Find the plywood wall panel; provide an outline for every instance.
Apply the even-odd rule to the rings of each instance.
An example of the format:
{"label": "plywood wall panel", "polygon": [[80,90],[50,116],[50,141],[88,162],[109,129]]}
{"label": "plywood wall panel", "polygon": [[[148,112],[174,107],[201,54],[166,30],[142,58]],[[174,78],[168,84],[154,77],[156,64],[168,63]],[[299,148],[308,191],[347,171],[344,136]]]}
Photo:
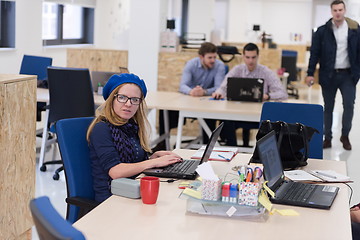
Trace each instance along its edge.
{"label": "plywood wall panel", "polygon": [[36,120],[36,80],[34,77],[30,79],[23,79],[21,78],[17,81],[3,81],[0,75],[0,200],[1,204],[0,211],[0,239],[26,239],[26,234],[30,229],[32,225],[32,220],[28,205],[30,200],[34,197],[35,191],[35,169],[36,147],[35,142]]}

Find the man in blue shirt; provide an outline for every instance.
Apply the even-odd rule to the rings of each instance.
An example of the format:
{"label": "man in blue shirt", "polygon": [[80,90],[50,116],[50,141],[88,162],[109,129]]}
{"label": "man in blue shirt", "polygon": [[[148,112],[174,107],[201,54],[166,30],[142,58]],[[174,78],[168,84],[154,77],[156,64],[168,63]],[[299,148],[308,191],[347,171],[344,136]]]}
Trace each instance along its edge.
{"label": "man in blue shirt", "polygon": [[[185,66],[180,84],[179,91],[185,94],[196,97],[206,96],[210,96],[220,85],[225,76],[225,67],[224,63],[216,59],[217,55],[217,47],[213,44],[209,42],[204,42],[201,46],[198,52],[199,56],[188,61]],[[169,111],[169,128],[177,128],[179,111]],[[164,132],[163,113],[164,112],[160,111],[159,122],[159,130],[161,136]],[[211,130],[215,130],[215,120],[211,120],[207,119],[206,122]],[[152,150],[159,150],[164,148],[165,146],[163,141]],[[207,144],[208,138],[205,132],[203,130],[203,142]]]}
{"label": "man in blue shirt", "polygon": [[225,75],[225,67],[224,63],[216,59],[217,55],[217,49],[215,45],[208,42],[204,42],[199,50],[199,57],[189,60],[184,68],[179,90],[182,93],[197,97],[201,96],[210,95],[219,87]]}

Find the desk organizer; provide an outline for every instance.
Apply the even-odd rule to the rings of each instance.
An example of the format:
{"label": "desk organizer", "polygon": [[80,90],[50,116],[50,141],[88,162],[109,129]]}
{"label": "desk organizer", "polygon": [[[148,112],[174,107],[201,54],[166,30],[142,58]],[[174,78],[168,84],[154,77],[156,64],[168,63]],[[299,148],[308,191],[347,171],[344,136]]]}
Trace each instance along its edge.
{"label": "desk organizer", "polygon": [[265,208],[260,205],[254,206],[248,206],[230,203],[226,203],[221,201],[211,201],[200,199],[193,198],[184,194],[180,194],[179,198],[183,199],[187,201],[186,208],[187,213],[194,214],[206,215],[211,216],[217,216],[237,219],[249,221],[261,222],[265,222],[268,218],[269,215]]}

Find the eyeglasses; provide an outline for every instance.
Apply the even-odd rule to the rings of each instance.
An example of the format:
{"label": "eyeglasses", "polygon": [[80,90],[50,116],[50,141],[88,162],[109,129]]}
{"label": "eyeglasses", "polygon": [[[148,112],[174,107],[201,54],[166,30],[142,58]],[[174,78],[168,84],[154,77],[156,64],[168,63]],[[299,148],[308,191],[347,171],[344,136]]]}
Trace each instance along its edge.
{"label": "eyeglasses", "polygon": [[140,104],[142,101],[142,99],[137,97],[128,97],[124,95],[120,94],[116,94],[115,96],[117,101],[120,103],[125,103],[129,100],[132,105],[140,105]]}

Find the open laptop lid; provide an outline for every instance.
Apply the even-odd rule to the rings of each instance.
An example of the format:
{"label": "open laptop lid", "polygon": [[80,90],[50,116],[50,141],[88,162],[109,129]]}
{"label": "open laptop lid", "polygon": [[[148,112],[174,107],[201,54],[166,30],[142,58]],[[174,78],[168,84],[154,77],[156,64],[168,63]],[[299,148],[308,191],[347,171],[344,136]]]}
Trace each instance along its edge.
{"label": "open laptop lid", "polygon": [[263,163],[264,169],[265,178],[268,182],[267,186],[268,185],[271,190],[277,189],[284,180],[285,177],[282,166],[281,159],[277,145],[276,134],[275,136],[275,131],[271,131],[263,137],[257,141],[257,144],[256,144],[261,162]]}
{"label": "open laptop lid", "polygon": [[94,92],[95,91],[97,91],[98,85],[99,82],[103,87],[105,85],[110,77],[115,74],[121,74],[118,72],[112,72],[96,71],[92,71],[91,74],[91,80]]}
{"label": "open laptop lid", "polygon": [[264,80],[260,78],[241,78],[229,77],[227,80],[227,100],[234,101],[260,102],[262,102],[263,98],[264,82]]}
{"label": "open laptop lid", "polygon": [[221,122],[218,127],[213,131],[210,137],[208,144],[207,144],[204,152],[201,159],[200,164],[204,162],[207,162],[215,145],[217,141],[224,124],[224,122]]}

